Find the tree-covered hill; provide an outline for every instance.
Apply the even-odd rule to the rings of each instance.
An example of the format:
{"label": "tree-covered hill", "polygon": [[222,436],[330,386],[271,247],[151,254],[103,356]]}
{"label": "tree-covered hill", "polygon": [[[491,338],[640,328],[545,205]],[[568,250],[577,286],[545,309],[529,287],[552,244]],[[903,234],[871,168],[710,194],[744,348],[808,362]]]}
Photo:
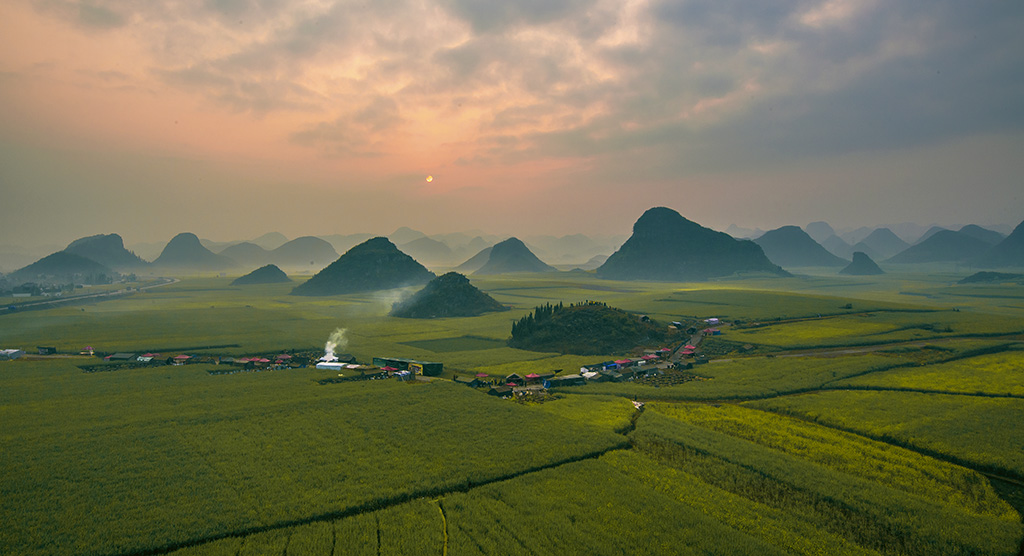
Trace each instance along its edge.
{"label": "tree-covered hill", "polygon": [[583,355],[604,355],[624,353],[639,347],[659,345],[665,338],[665,329],[653,321],[617,308],[610,307],[603,303],[587,302],[566,306],[549,304],[538,307],[532,312],[513,324],[509,347],[533,351]]}
{"label": "tree-covered hill", "polygon": [[408,318],[434,318],[475,316],[487,312],[509,310],[488,295],[471,284],[468,278],[456,272],[449,272],[431,281],[421,290],[405,301],[395,304],[391,312],[392,316]]}

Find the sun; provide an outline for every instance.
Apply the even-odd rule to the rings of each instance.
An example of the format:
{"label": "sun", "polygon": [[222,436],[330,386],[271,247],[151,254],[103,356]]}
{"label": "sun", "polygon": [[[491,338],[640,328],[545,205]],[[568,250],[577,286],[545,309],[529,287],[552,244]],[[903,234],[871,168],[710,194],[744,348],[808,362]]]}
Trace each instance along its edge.
{"label": "sun", "polygon": [[433,181],[433,179],[432,175],[429,175],[425,178],[428,183]]}

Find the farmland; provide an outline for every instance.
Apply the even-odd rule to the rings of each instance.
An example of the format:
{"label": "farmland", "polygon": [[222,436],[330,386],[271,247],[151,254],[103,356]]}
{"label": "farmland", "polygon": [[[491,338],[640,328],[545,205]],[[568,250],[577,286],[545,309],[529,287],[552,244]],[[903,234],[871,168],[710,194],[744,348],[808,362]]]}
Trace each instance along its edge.
{"label": "farmland", "polygon": [[[1021,293],[1008,286],[954,288],[948,276],[872,277],[869,282],[820,276],[719,281],[697,284],[623,283],[574,274],[473,278],[473,283],[512,310],[467,318],[414,320],[386,317],[391,305],[411,290],[317,298],[288,296],[291,285],[230,287],[231,277],[185,278],[174,284],[102,302],[0,315],[2,347],[53,345],[66,354],[91,344],[99,351],[234,356],[320,350],[332,329],[346,329],[344,351],[362,362],[381,355],[445,362],[443,378],[427,382],[373,381],[318,385],[336,373],[309,368],[216,376],[217,365],[159,366],[86,374],[78,366],[102,364],[95,357],[60,357],[0,362],[0,520],[0,552],[23,554],[516,554],[550,553],[1017,554],[1021,548],[1022,490],[991,479],[1024,480],[1019,422],[1024,421],[1022,314],[1013,307]],[[664,322],[718,317],[728,321],[710,363],[691,369],[697,379],[678,383],[609,382],[558,388],[542,403],[514,403],[450,382],[451,375],[575,372],[583,365],[630,354],[562,355],[507,347],[511,324],[539,305],[595,300]]]}

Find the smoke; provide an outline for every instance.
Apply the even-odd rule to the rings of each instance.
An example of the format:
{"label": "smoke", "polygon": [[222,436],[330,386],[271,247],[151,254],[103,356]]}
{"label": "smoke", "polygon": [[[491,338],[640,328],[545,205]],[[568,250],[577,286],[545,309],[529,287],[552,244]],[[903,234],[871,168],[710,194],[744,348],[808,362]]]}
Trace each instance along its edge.
{"label": "smoke", "polygon": [[343,350],[347,347],[348,343],[346,336],[347,329],[343,328],[337,328],[330,335],[325,344],[325,354],[319,361],[328,362],[337,361],[336,351]]}

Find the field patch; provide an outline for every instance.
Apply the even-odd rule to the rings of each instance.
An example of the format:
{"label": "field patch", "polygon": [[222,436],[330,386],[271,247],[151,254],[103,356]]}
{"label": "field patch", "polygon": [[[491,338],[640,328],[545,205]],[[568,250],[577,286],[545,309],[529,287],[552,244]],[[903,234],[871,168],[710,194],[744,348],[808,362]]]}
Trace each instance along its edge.
{"label": "field patch", "polygon": [[5,503],[0,506],[0,553],[30,555],[132,552],[155,549],[226,533],[377,507],[412,497],[425,496],[590,455],[627,444],[621,435],[496,399],[444,380],[426,384],[371,381],[319,387],[314,381],[324,373],[314,369],[234,375],[228,381],[207,375],[205,365],[86,374],[67,364],[13,362],[0,377],[0,411],[5,426],[0,434],[0,487]]}
{"label": "field patch", "polygon": [[988,395],[1000,395],[1024,397],[1024,351],[1014,351],[990,354],[920,367],[903,368],[846,379],[838,382],[837,386],[852,386],[857,387],[939,391]]}
{"label": "field patch", "polygon": [[438,353],[469,351],[478,351],[506,347],[506,342],[501,340],[476,336],[462,336],[453,338],[445,338],[399,342],[403,345]]}
{"label": "field patch", "polygon": [[996,398],[910,392],[876,391],[827,391],[813,394],[747,402],[753,407],[794,416],[912,448],[940,455],[973,467],[1024,478],[1024,452],[1022,448],[1020,424],[1024,422],[1024,399]]}

